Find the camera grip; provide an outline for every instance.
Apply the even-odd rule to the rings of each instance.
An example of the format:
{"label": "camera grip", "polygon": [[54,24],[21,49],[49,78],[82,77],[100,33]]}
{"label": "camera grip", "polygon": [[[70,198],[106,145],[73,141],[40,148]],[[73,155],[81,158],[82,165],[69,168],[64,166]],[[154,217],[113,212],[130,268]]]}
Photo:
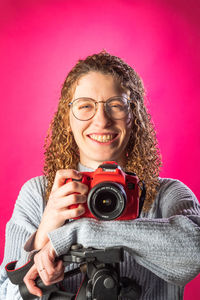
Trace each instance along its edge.
{"label": "camera grip", "polygon": [[[57,284],[53,284],[49,286],[46,286],[40,278],[39,276],[35,281],[36,286],[40,288],[42,291],[43,295],[52,293],[59,290],[59,286],[58,288]],[[36,298],[36,296],[30,293],[27,288],[25,283],[23,281],[19,286],[19,290],[21,295],[24,300],[32,300]]]}

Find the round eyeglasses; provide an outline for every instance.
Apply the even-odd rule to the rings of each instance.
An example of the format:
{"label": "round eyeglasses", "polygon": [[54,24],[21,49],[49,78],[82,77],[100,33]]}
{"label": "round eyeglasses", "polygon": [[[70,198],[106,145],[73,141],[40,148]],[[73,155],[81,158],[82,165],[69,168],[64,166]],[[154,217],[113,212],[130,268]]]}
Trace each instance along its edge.
{"label": "round eyeglasses", "polygon": [[97,106],[99,103],[103,103],[104,105],[105,110],[109,117],[116,120],[125,118],[129,113],[130,111],[130,103],[131,101],[125,97],[120,96],[116,96],[116,97],[109,98],[106,102],[102,101],[98,101],[98,102],[91,98],[83,97],[76,99],[69,103],[70,108],[71,107],[74,117],[79,120],[84,121],[91,120],[89,119],[93,118],[97,110]]}

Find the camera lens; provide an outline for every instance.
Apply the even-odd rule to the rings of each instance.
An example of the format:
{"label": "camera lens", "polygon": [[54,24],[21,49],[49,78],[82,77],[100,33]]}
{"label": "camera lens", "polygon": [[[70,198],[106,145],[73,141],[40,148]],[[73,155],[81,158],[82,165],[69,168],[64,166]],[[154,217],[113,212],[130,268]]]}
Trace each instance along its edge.
{"label": "camera lens", "polygon": [[96,208],[97,210],[102,212],[103,213],[108,213],[113,212],[116,208],[117,204],[117,200],[115,196],[112,191],[104,191],[100,193],[99,193],[96,198]]}
{"label": "camera lens", "polygon": [[121,215],[124,210],[126,203],[126,194],[121,184],[110,182],[100,182],[102,183],[98,184],[91,189],[88,195],[88,207],[93,215],[97,218],[103,220],[112,220],[117,218]]}

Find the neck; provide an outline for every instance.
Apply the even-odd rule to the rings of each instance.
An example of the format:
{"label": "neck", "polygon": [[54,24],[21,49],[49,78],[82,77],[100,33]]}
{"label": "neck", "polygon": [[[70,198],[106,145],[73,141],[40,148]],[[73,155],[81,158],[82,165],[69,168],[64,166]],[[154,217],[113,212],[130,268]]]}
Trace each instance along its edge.
{"label": "neck", "polygon": [[[83,172],[88,172],[92,171],[91,172],[97,169],[103,162],[103,161],[96,162],[93,164],[80,161],[78,164],[78,171]],[[117,163],[121,168],[121,169],[125,171],[125,170],[124,166],[127,164],[124,163],[120,160],[121,161],[117,160],[119,161],[113,160],[117,162]],[[124,160],[125,162],[125,159]]]}
{"label": "neck", "polygon": [[77,167],[79,172],[93,172],[95,169],[88,167],[79,162]]}

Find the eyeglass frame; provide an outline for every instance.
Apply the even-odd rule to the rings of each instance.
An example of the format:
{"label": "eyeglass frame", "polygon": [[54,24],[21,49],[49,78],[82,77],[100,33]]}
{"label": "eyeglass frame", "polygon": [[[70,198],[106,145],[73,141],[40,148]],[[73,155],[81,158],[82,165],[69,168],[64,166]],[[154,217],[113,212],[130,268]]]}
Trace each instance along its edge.
{"label": "eyeglass frame", "polygon": [[[114,96],[109,98],[105,101],[96,101],[95,99],[88,97],[81,97],[77,98],[72,101],[68,103],[68,105],[71,109],[72,106],[72,112],[74,116],[77,120],[83,121],[87,121],[91,119],[95,116],[97,109],[97,104],[99,103],[103,103],[104,105],[105,110],[108,115],[111,119],[117,120],[121,120],[125,118],[128,114],[131,107],[131,104],[133,104],[133,101],[129,99],[124,96]],[[73,103],[78,100],[80,99],[88,99],[92,100],[95,104],[95,112],[92,117],[88,118],[90,119],[82,120],[76,117],[73,111]],[[128,107],[128,111],[125,117],[118,119],[116,119],[110,116],[109,112],[107,112],[106,107],[108,101],[113,99],[113,100],[117,98],[122,98],[126,99]]]}

